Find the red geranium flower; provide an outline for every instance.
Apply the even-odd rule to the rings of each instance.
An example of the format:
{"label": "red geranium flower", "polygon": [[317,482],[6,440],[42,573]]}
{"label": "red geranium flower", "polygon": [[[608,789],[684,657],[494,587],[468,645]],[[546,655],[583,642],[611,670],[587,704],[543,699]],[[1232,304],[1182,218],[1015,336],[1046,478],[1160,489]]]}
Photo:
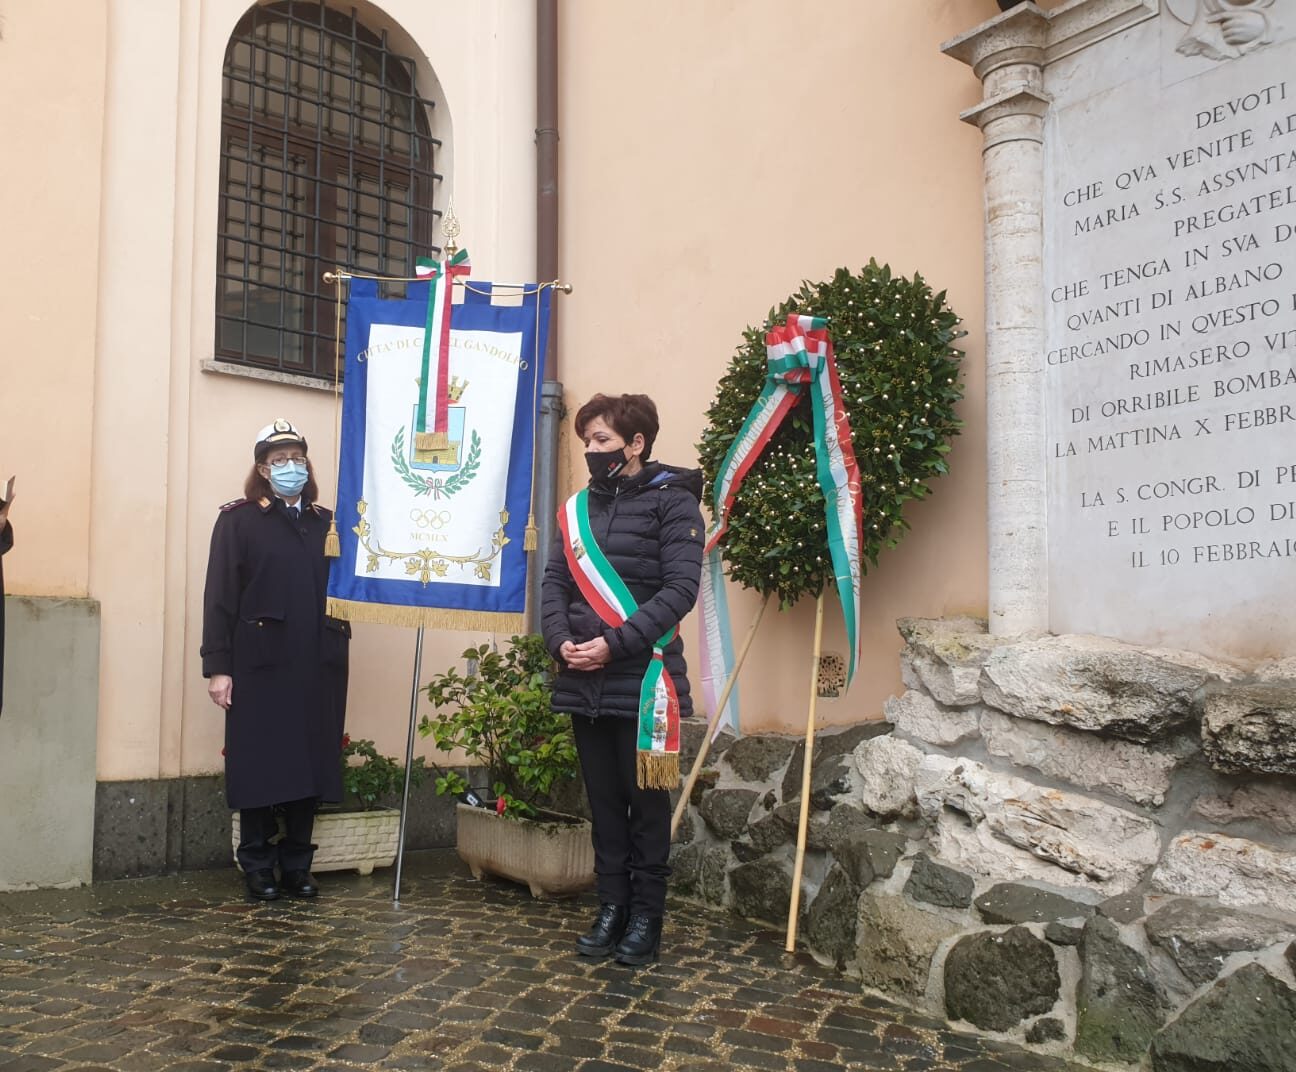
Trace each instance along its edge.
{"label": "red geranium flower", "polygon": [[348,733],[344,733],[341,739],[341,747],[344,749],[350,746],[351,741]]}
{"label": "red geranium flower", "polygon": [[502,796],[496,799],[496,810],[497,814],[502,815],[505,813],[507,806],[506,799]]}

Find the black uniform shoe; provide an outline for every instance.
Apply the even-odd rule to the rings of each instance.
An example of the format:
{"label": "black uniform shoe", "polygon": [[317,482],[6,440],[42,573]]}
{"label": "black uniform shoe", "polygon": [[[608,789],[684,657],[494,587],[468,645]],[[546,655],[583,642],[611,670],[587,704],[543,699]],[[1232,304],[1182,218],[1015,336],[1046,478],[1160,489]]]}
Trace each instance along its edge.
{"label": "black uniform shoe", "polygon": [[623,936],[614,949],[616,962],[629,965],[642,965],[657,960],[662,929],[662,918],[635,914],[630,919]]}
{"label": "black uniform shoe", "polygon": [[272,900],[280,898],[280,891],[276,884],[273,870],[266,869],[249,872],[245,877],[248,893],[253,897],[260,900]]}
{"label": "black uniform shoe", "polygon": [[318,885],[308,870],[290,870],[283,873],[282,885],[285,891],[297,897],[310,898],[316,896],[319,891]]}
{"label": "black uniform shoe", "polygon": [[607,956],[625,932],[628,918],[628,909],[624,906],[605,903],[600,905],[599,913],[589,932],[578,937],[576,945],[579,954],[591,957],[600,957]]}

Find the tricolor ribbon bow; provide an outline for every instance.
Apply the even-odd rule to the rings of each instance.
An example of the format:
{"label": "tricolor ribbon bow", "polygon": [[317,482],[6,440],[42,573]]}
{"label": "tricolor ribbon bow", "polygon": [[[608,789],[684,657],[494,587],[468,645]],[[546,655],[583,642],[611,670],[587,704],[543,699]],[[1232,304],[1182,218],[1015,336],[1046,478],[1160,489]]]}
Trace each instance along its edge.
{"label": "tricolor ribbon bow", "polygon": [[[812,406],[817,479],[825,500],[829,551],[844,617],[850,655],[847,681],[852,680],[858,660],[861,568],[863,528],[861,482],[832,343],[824,318],[789,315],[785,324],[774,327],[766,333],[767,369],[765,384],[718,471],[713,488],[713,523],[708,530],[700,599],[702,621],[703,691],[712,707],[734,661],[719,544],[728,528],[728,515],[746,476],[787,415],[807,393]],[[727,724],[738,732],[736,687],[730,694],[726,714],[717,727]]]}

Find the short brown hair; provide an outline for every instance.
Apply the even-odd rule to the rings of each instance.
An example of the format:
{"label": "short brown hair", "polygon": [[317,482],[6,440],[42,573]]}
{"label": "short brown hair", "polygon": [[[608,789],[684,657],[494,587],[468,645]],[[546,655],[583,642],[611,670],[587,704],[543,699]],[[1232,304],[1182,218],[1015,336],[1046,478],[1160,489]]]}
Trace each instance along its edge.
{"label": "short brown hair", "polygon": [[593,420],[600,417],[629,444],[635,434],[642,434],[644,439],[643,461],[648,461],[659,429],[659,421],[656,406],[649,396],[641,394],[626,394],[611,396],[600,393],[595,395],[578,410],[574,419],[574,428],[578,437],[583,439],[586,426]]}
{"label": "short brown hair", "polygon": [[[268,480],[259,473],[258,465],[264,463],[255,463],[251,469],[245,481],[244,490],[244,499],[258,501],[263,498],[273,499],[277,496]],[[302,502],[309,504],[316,503],[318,495],[318,487],[315,477],[313,466],[307,457],[307,481],[301,492]]]}

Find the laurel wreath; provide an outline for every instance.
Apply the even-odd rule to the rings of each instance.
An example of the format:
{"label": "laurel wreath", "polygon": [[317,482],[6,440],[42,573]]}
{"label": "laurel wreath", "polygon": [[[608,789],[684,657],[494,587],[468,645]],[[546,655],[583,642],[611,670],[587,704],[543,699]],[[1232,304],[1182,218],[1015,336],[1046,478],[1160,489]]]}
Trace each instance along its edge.
{"label": "laurel wreath", "polygon": [[[872,260],[857,273],[841,267],[830,280],[804,284],[760,324],[748,327],[711,404],[699,452],[710,495],[717,473],[766,380],[765,332],[792,313],[827,317],[861,476],[864,520],[863,557],[876,567],[879,550],[896,545],[908,524],[901,512],[907,501],[928,496],[930,481],[947,472],[946,456],[961,425],[955,409],[963,394],[956,340],[964,334],[942,291],[936,294],[920,275],[904,278]],[[824,501],[817,481],[811,411],[804,401],[790,413],[747,475],[733,506],[721,551],[732,579],[765,594],[776,594],[784,607],[831,584],[833,572],[828,548]]]}
{"label": "laurel wreath", "polygon": [[422,476],[413,470],[406,457],[404,427],[397,432],[392,445],[391,460],[402,480],[419,496],[432,495],[436,499],[452,497],[474,479],[480,467],[481,439],[476,429],[472,433],[468,455],[462,466],[448,478]]}

